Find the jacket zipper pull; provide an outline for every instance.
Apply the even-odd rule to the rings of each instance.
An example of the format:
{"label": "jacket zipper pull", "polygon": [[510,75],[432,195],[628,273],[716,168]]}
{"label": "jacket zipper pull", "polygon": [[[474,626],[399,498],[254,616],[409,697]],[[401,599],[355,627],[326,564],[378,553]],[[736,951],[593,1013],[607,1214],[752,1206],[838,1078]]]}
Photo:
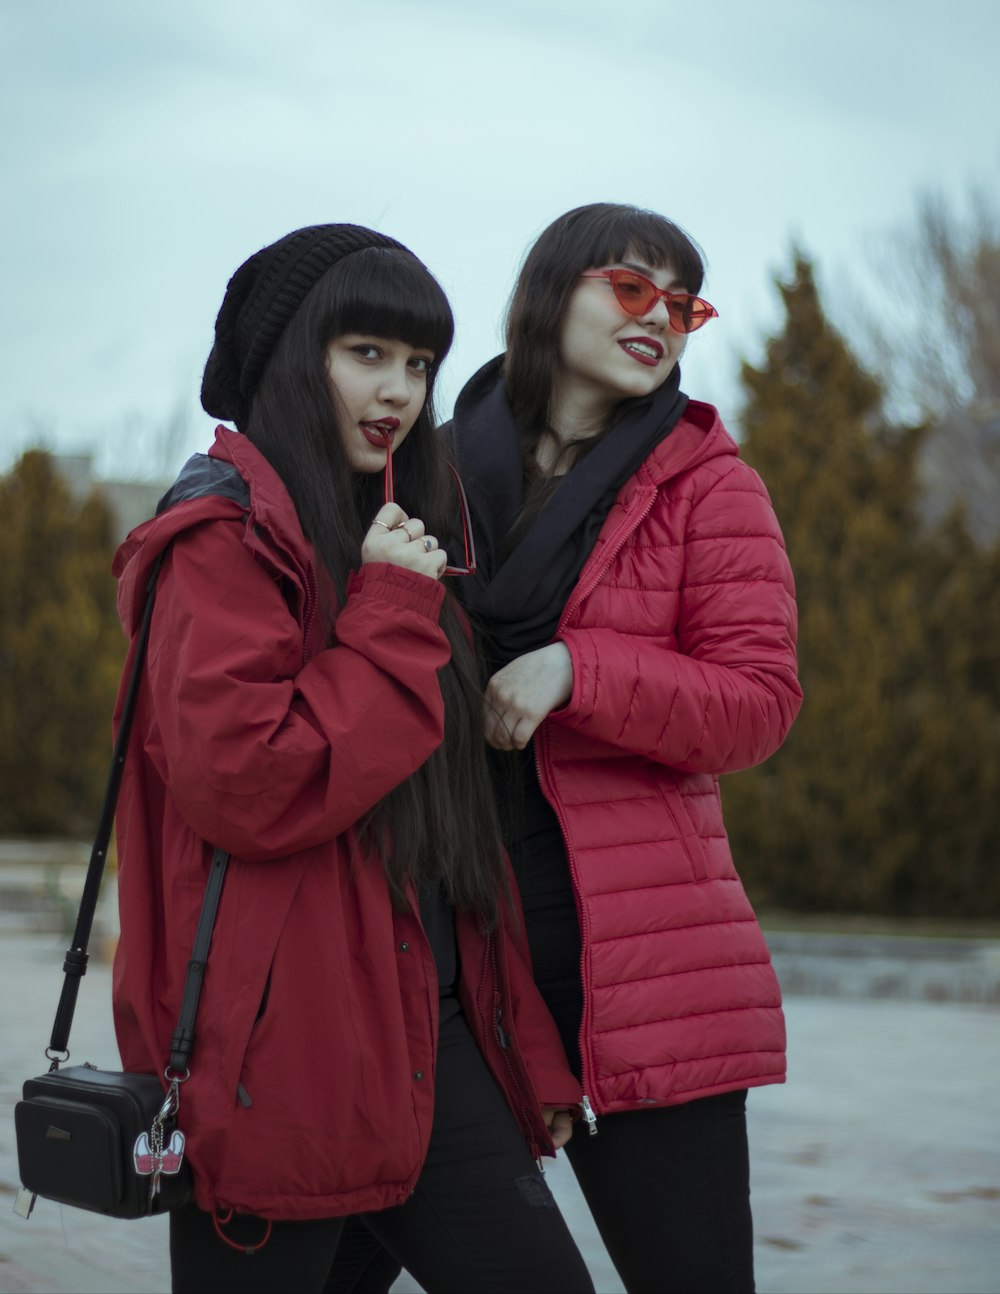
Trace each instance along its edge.
{"label": "jacket zipper pull", "polygon": [[502,1012],[500,1003],[498,1001],[495,1006],[495,1015],[494,1020],[497,1039],[501,1048],[505,1051],[510,1047],[510,1037],[504,1029],[502,1023]]}
{"label": "jacket zipper pull", "polygon": [[597,1135],[597,1118],[586,1095],[584,1094],[580,1103],[583,1113],[583,1118],[587,1124],[588,1128],[588,1132],[590,1136]]}

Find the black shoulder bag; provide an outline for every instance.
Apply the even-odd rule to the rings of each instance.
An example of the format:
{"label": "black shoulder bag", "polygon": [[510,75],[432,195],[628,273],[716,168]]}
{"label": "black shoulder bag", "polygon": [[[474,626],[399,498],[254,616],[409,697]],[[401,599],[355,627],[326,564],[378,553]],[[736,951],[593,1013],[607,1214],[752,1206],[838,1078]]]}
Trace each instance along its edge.
{"label": "black shoulder bag", "polygon": [[90,934],[104,868],[151,621],[162,553],[152,570],[143,617],[99,821],[72,943],[64,962],[65,979],[46,1056],[51,1061],[49,1072],[24,1082],[22,1099],[14,1109],[21,1189],[14,1210],[29,1218],[37,1196],[114,1217],[132,1219],[170,1211],[193,1197],[192,1175],[184,1156],[184,1135],[177,1125],[181,1085],[187,1080],[194,1041],[194,1025],[210,943],[229,854],[217,848],[212,861],[169,1061],[162,1076],[105,1071],[89,1064],[59,1068],[69,1057],[68,1042],[80,981],[86,971]]}

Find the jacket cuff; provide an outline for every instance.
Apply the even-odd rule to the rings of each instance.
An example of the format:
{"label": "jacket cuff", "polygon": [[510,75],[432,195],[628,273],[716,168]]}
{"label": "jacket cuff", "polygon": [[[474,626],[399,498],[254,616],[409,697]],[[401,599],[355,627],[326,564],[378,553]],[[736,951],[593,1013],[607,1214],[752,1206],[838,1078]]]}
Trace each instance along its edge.
{"label": "jacket cuff", "polygon": [[562,1045],[554,1044],[558,1049],[558,1056],[562,1063],[553,1060],[550,1054],[539,1063],[537,1059],[527,1063],[530,1080],[540,1107],[552,1107],[569,1109],[580,1115],[583,1094],[581,1086],[563,1059]]}
{"label": "jacket cuff", "polygon": [[570,695],[562,706],[550,712],[547,719],[559,722],[578,722],[594,711],[595,699],[596,672],[584,657],[582,638],[585,631],[575,630],[556,635],[556,640],[562,643],[570,653],[573,673],[573,682]]}
{"label": "jacket cuff", "polygon": [[350,575],[347,586],[348,597],[373,598],[388,601],[399,607],[414,611],[437,622],[445,594],[444,583],[422,574],[390,563],[368,563]]}

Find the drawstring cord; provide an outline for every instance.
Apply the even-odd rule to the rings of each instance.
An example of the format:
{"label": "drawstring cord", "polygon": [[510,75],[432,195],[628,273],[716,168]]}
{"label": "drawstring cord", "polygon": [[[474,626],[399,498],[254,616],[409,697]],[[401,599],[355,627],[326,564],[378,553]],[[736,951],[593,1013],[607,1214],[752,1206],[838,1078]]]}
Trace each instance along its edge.
{"label": "drawstring cord", "polygon": [[234,1211],[231,1207],[220,1215],[219,1211],[213,1212],[213,1225],[217,1235],[224,1243],[234,1250],[250,1255],[254,1254],[264,1247],[270,1238],[272,1231],[272,1222],[268,1219],[263,1237],[256,1245],[249,1245],[239,1244],[225,1235],[222,1228],[232,1222]]}

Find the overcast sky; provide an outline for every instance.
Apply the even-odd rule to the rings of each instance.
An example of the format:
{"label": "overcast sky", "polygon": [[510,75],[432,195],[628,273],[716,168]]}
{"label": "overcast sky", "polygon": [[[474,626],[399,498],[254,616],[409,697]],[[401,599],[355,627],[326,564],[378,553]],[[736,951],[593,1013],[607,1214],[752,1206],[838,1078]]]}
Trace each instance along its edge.
{"label": "overcast sky", "polygon": [[[535,235],[561,211],[597,199],[629,202],[663,211],[694,234],[709,258],[705,292],[722,316],[692,341],[683,364],[684,388],[736,420],[738,358],[755,356],[779,314],[772,284],[795,238],[817,259],[822,283],[835,292],[863,278],[874,242],[910,218],[917,193],[935,187],[959,200],[972,184],[1000,178],[1000,112],[996,88],[1000,7],[991,0],[642,0],[377,0],[0,0],[0,470],[32,441],[68,452],[95,449],[103,474],[168,473],[212,436],[196,395],[228,275],[255,249],[306,223],[349,221],[379,228],[409,245],[439,276],[455,307],[459,334],[441,382],[443,413],[466,378],[500,348],[499,322],[520,260]],[[184,430],[167,449],[159,432],[174,418]]]}

